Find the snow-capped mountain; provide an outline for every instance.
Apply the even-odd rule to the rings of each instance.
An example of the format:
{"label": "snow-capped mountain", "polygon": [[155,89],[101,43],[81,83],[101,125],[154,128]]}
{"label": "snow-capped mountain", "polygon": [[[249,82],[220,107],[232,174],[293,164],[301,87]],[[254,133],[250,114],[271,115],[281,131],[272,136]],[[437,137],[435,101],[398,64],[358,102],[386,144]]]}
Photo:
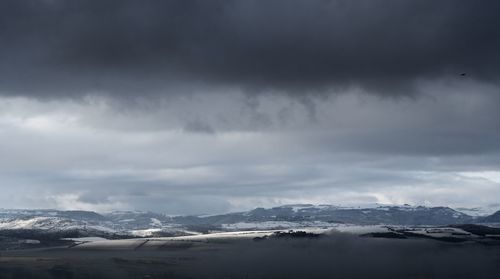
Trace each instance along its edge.
{"label": "snow-capped mountain", "polygon": [[67,230],[86,227],[95,227],[99,230],[109,230],[112,225],[105,217],[97,213],[90,211],[71,211],[49,210],[8,210],[2,209],[0,212],[0,229],[29,229],[52,230]]}
{"label": "snow-capped mountain", "polygon": [[493,214],[485,217],[481,219],[482,222],[487,223],[500,223],[500,211],[498,211]]}
{"label": "snow-capped mountain", "polygon": [[457,224],[472,222],[474,218],[468,215],[447,207],[401,206],[384,206],[382,205],[370,207],[346,207],[327,205],[295,204],[297,205],[286,205],[267,209],[263,208],[259,208],[246,212],[219,215],[186,219],[182,217],[175,218],[176,221],[183,223],[193,224],[197,222],[206,224],[217,225],[239,223],[245,222],[249,223],[277,221],[297,223],[304,222],[341,223],[364,225],[386,224],[403,225],[434,225]]}
{"label": "snow-capped mountain", "polygon": [[150,212],[132,211],[115,211],[105,215],[106,218],[114,223],[119,227],[126,229],[139,229],[160,228],[168,224],[172,224],[173,222],[172,218],[166,215],[157,213]]}
{"label": "snow-capped mountain", "polygon": [[405,205],[401,206],[384,205],[360,206],[347,207],[343,206],[325,205],[295,204],[268,208],[257,208],[251,211],[205,216],[171,216],[151,212],[129,211],[120,211],[103,214],[87,211],[33,210],[0,210],[0,230],[25,230],[68,231],[73,230],[90,232],[97,231],[109,234],[116,234],[136,236],[167,235],[178,235],[212,231],[266,228],[264,229],[304,227],[317,227],[334,226],[340,224],[367,225],[446,225],[487,222],[491,223],[500,222],[500,212],[484,217],[475,217],[447,207],[430,207]]}
{"label": "snow-capped mountain", "polygon": [[35,217],[12,218],[4,219],[0,219],[0,230],[10,229],[11,230],[39,230],[48,231],[75,230],[98,231],[112,233],[116,232],[109,226],[104,225],[106,224],[91,223],[83,221],[65,218],[55,217],[43,217],[37,216]]}
{"label": "snow-capped mountain", "polygon": [[74,220],[87,221],[105,221],[106,219],[105,217],[95,212],[90,211],[72,210],[63,211],[59,210],[33,210],[11,209],[0,209],[0,218],[4,219],[7,218],[34,217],[32,216],[41,217],[54,217],[65,218]]}
{"label": "snow-capped mountain", "polygon": [[183,225],[175,222],[172,218],[164,214],[160,214],[151,212],[129,211],[117,211],[104,214],[88,211],[35,210],[20,210],[0,209],[0,231],[5,230],[32,230],[41,231],[49,233],[58,232],[65,232],[72,235],[75,234],[85,236],[99,235],[100,236],[137,236],[141,237],[150,236],[166,236],[189,235],[197,233]]}

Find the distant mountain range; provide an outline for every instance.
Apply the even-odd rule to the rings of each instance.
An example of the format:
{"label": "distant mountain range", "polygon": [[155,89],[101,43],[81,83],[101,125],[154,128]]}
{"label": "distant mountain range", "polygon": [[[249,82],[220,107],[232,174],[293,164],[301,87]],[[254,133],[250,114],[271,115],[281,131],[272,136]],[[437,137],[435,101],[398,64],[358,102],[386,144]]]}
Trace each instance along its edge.
{"label": "distant mountain range", "polygon": [[110,235],[115,234],[133,236],[167,236],[193,234],[211,231],[225,231],[249,229],[277,229],[307,227],[334,227],[342,224],[365,225],[378,225],[382,224],[393,225],[445,225],[479,223],[500,223],[500,211],[488,216],[472,216],[465,213],[448,207],[400,206],[345,207],[330,205],[295,204],[269,208],[257,208],[251,211],[205,216],[171,216],[151,212],[119,211],[103,214],[87,211],[35,210],[0,210],[0,230],[38,230],[50,232],[71,231],[78,231],[82,235]]}

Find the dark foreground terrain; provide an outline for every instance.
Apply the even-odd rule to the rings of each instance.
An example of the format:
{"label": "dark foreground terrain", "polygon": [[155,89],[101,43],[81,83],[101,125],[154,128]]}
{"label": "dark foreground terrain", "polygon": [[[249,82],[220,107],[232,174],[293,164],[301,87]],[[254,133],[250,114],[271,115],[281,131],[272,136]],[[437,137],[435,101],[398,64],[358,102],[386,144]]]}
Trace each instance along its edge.
{"label": "dark foreground terrain", "polygon": [[158,246],[140,245],[123,245],[104,247],[97,246],[84,249],[75,246],[71,248],[64,247],[2,251],[0,259],[0,278],[190,278],[496,278],[500,272],[500,245],[469,242],[457,243],[418,238],[408,239],[373,237],[362,237],[352,234],[334,233],[317,237],[309,237],[305,234],[298,237],[281,237],[218,239],[207,241],[182,241]]}

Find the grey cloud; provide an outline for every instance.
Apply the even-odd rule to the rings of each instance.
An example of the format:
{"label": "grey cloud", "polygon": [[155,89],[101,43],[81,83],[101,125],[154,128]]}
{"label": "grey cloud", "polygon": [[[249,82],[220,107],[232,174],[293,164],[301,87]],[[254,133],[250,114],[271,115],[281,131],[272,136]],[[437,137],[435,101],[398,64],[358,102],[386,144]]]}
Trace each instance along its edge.
{"label": "grey cloud", "polygon": [[213,134],[214,132],[213,128],[207,123],[202,121],[198,119],[197,119],[186,123],[185,127],[184,125],[184,130],[188,132],[201,133],[209,134]]}
{"label": "grey cloud", "polygon": [[457,76],[465,72],[466,78],[495,81],[500,73],[500,61],[497,51],[500,47],[499,19],[497,13],[500,7],[497,1],[400,1],[346,1],[342,0],[282,1],[118,1],[21,1],[11,0],[0,3],[0,59],[0,90],[5,94],[19,94],[33,96],[78,96],[96,91],[118,96],[179,93],[179,86],[189,92],[189,87],[202,85],[242,87],[254,92],[269,89],[295,94],[306,91],[320,92],[356,86],[384,95],[407,94],[413,91],[417,79],[433,79],[448,75]]}
{"label": "grey cloud", "polygon": [[[498,180],[483,173],[500,170],[500,57],[497,53],[500,48],[498,1],[321,0],[215,1],[122,1],[0,0],[0,187],[3,193],[0,202],[7,207],[53,207],[103,210],[118,209],[140,209],[182,213],[209,213],[294,202],[329,203],[359,201],[386,201],[468,206],[496,203]],[[460,172],[475,172],[475,179]]]}

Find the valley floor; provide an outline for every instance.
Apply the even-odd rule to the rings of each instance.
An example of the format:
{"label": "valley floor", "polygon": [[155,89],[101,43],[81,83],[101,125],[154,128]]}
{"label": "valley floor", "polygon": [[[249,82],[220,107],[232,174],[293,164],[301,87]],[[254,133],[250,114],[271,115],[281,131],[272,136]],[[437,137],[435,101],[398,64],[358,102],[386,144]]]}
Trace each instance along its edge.
{"label": "valley floor", "polygon": [[462,242],[450,242],[418,237],[400,238],[366,235],[362,237],[358,234],[339,232],[329,233],[319,236],[305,232],[281,232],[263,231],[259,232],[242,232],[178,238],[139,239],[104,241],[94,240],[71,246],[21,250],[2,251],[0,257],[0,278],[157,278],[493,278],[495,274],[500,274],[500,246],[493,242],[466,241]]}

